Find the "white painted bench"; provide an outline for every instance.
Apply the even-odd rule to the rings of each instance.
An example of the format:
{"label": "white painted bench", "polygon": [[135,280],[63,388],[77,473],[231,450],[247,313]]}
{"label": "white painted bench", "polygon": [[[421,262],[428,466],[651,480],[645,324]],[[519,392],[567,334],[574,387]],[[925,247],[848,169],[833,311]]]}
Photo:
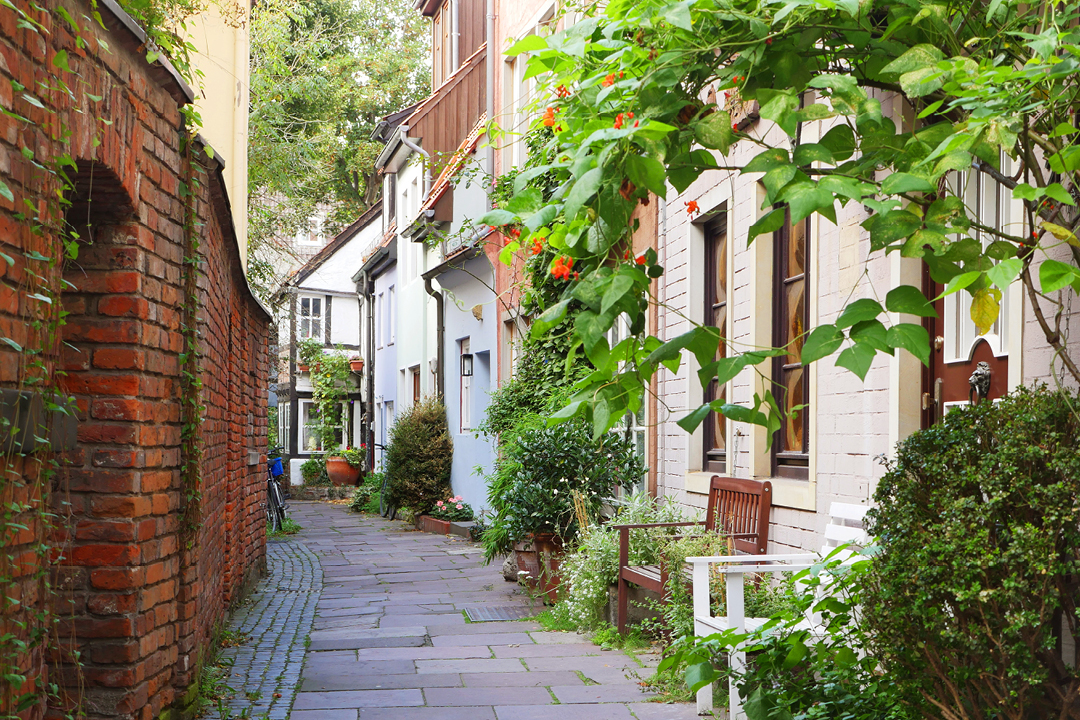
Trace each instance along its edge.
{"label": "white painted bench", "polygon": [[[848,544],[862,545],[869,539],[861,525],[869,506],[835,502],[830,505],[831,523],[826,527],[824,543],[820,554],[807,553],[754,556],[732,556],[688,557],[686,562],[692,565],[695,636],[702,637],[731,629],[741,632],[754,629],[765,623],[769,618],[745,618],[744,579],[746,575],[776,572],[794,572],[810,568],[838,547]],[[745,652],[734,650],[729,653],[729,663],[732,671],[729,681],[729,720],[744,720],[745,716],[735,678],[745,668]],[[723,565],[718,571],[726,576],[726,616],[711,616],[709,575],[711,565]],[[698,715],[711,713],[713,705],[713,688],[711,683],[697,692]],[[805,629],[813,630],[820,627],[820,617],[812,616],[805,621]]]}

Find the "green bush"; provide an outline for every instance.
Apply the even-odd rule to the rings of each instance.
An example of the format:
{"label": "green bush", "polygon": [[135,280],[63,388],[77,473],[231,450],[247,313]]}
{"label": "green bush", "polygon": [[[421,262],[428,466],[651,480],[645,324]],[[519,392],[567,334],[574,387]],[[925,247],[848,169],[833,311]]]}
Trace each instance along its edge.
{"label": "green bush", "polygon": [[433,396],[427,396],[399,414],[391,431],[385,457],[385,471],[389,475],[388,500],[396,508],[409,508],[415,514],[425,513],[438,501],[448,497],[453,447],[447,424],[446,410],[441,400]]}
{"label": "green bush", "polygon": [[313,486],[324,485],[329,484],[329,479],[326,474],[325,463],[320,458],[312,458],[301,464],[301,474],[304,485]]}
{"label": "green bush", "polygon": [[499,459],[500,470],[489,486],[489,502],[494,515],[493,527],[483,536],[487,558],[491,559],[512,549],[513,544],[537,533],[553,533],[569,545],[576,541],[579,525],[573,502],[574,492],[581,493],[589,522],[600,523],[604,505],[614,496],[616,487],[630,488],[642,479],[646,470],[630,441],[613,434],[606,434],[598,440],[593,440],[591,426],[580,420],[572,420],[552,427],[540,426],[522,432],[514,441],[503,448],[503,457]]}
{"label": "green bush", "polygon": [[1017,390],[999,401],[951,411],[940,424],[911,436],[899,446],[897,456],[876,491],[877,509],[870,512],[869,529],[881,539],[882,550],[868,577],[864,614],[872,639],[871,651],[894,673],[913,709],[926,715],[962,718],[1019,718],[1080,717],[1076,702],[1080,676],[1057,652],[1054,631],[1061,615],[1073,637],[1077,637],[1080,590],[1080,403],[1075,393],[1042,388]]}

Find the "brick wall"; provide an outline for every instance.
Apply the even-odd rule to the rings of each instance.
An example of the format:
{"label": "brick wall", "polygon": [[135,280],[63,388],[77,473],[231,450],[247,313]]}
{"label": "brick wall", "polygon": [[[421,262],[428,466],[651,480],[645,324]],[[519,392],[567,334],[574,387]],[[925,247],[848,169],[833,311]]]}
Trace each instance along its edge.
{"label": "brick wall", "polygon": [[[15,264],[0,263],[0,335],[35,348],[26,318],[35,310],[23,284],[31,250],[53,257],[61,251],[55,231],[36,235],[17,214],[26,199],[43,207],[58,185],[21,153],[28,146],[40,159],[66,153],[76,160],[67,220],[80,231],[78,258],[64,266],[63,309],[70,314],[63,330],[63,389],[78,400],[78,447],[64,455],[53,498],[62,531],[51,540],[62,557],[57,575],[60,651],[23,658],[28,676],[58,683],[83,702],[81,715],[92,718],[151,718],[184,705],[214,629],[265,565],[265,521],[261,514],[265,444],[268,315],[253,297],[244,279],[219,164],[200,152],[190,169],[181,159],[181,104],[190,101],[190,91],[161,65],[148,66],[139,48],[143,40],[105,4],[99,5],[106,27],[87,26],[88,47],[79,50],[67,27],[50,14],[37,15],[48,31],[40,34],[16,28],[14,12],[0,8],[0,102],[31,119],[34,125],[0,117],[0,178],[13,190],[15,203],[0,198],[0,248]],[[205,413],[200,441],[202,482],[196,533],[186,535],[181,521],[187,494],[181,482],[181,354],[184,350],[183,311],[184,204],[178,190],[188,172],[199,179],[194,200],[201,253],[198,319]],[[44,530],[31,523],[28,531],[8,541],[8,553],[18,558],[12,588],[29,608],[44,601],[31,546]],[[43,96],[47,112],[11,94],[12,79],[31,89],[48,80],[58,50],[66,50],[72,71],[65,79],[77,91],[74,102],[60,91]],[[4,503],[34,501],[35,462],[21,459],[2,468],[20,481],[4,486]],[[0,348],[0,385],[26,386],[18,356]],[[77,0],[61,1],[73,17],[83,18],[90,8]],[[70,650],[80,652],[81,673],[75,672]],[[46,711],[38,706],[24,714],[36,718]]]}

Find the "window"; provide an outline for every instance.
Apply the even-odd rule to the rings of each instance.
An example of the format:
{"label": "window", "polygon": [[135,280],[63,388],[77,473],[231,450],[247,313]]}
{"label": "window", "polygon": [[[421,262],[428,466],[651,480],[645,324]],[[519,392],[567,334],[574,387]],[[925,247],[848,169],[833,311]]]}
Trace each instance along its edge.
{"label": "window", "polygon": [[[617,423],[611,432],[622,436],[632,443],[635,454],[648,466],[647,442],[646,405],[644,398],[636,413],[626,413]],[[626,315],[622,313],[607,334],[608,346],[612,348],[630,336],[630,330]],[[645,492],[646,476],[643,476],[635,486],[638,491]]]}
{"label": "window", "polygon": [[801,478],[808,478],[808,431],[809,379],[801,362],[802,336],[809,323],[807,262],[809,257],[809,218],[792,226],[789,212],[784,226],[774,233],[774,245],[773,342],[776,347],[788,347],[787,353],[773,359],[774,394],[785,415],[772,446],[772,471],[775,476]]}
{"label": "window", "polygon": [[[705,284],[704,303],[704,324],[716,329],[720,337],[717,359],[725,357],[725,340],[728,334],[727,318],[728,310],[728,298],[726,212],[706,223],[704,230],[705,256],[704,280]],[[726,472],[726,419],[721,413],[710,412],[704,424],[702,471]],[[715,377],[704,390],[704,402],[726,401],[727,386],[718,384]]]}
{"label": "window", "polygon": [[386,186],[384,190],[384,196],[386,199],[385,209],[386,207],[386,220],[387,226],[396,218],[396,173],[388,173],[386,181]]}
{"label": "window", "polygon": [[381,348],[384,344],[384,338],[386,334],[384,312],[384,293],[378,293],[376,300],[375,318],[378,325],[375,336],[376,338],[377,347]]}
{"label": "window", "polygon": [[410,370],[410,377],[412,388],[412,398],[414,404],[419,401],[421,397],[421,385],[420,370],[418,366]]}
{"label": "window", "polygon": [[298,332],[300,340],[309,339],[323,340],[323,298],[317,297],[301,297],[297,300],[299,304],[299,317]]}
{"label": "window", "polygon": [[[472,376],[460,375],[460,433],[468,432],[471,428],[471,404],[472,402],[471,391]],[[471,353],[471,344],[469,338],[464,338],[459,343],[459,373],[463,363],[460,357]]]}
{"label": "window", "polygon": [[290,415],[291,407],[290,403],[284,402],[279,402],[278,407],[278,445],[283,448],[284,454],[290,454],[289,442],[290,432]]}
{"label": "window", "polygon": [[389,286],[387,293],[387,312],[386,329],[388,338],[387,344],[392,345],[395,341],[396,318],[395,317],[395,290],[394,286]]}
{"label": "window", "polygon": [[453,24],[454,12],[452,0],[447,0],[433,18],[432,27],[433,89],[441,86],[456,69],[455,62],[456,39]]}
{"label": "window", "polygon": [[[312,400],[300,400],[300,413],[302,420],[299,451],[304,453],[323,452],[326,448],[319,432],[319,414],[317,405]],[[342,403],[337,409],[334,420],[335,434],[334,440],[336,444],[343,444],[347,442],[347,436],[345,432],[345,426],[348,415],[346,404]]]}

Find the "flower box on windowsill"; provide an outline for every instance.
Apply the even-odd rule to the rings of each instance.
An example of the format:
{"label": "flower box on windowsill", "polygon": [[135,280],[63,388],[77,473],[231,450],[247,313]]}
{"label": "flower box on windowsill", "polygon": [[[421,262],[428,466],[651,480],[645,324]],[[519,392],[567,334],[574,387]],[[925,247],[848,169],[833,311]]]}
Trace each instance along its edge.
{"label": "flower box on windowsill", "polygon": [[426,515],[421,515],[416,519],[417,527],[420,531],[437,534],[446,535],[450,534],[451,523],[448,521],[439,520]]}
{"label": "flower box on windowsill", "polygon": [[301,373],[305,373],[309,372],[309,366],[307,365],[302,364],[298,364],[298,371]]}

